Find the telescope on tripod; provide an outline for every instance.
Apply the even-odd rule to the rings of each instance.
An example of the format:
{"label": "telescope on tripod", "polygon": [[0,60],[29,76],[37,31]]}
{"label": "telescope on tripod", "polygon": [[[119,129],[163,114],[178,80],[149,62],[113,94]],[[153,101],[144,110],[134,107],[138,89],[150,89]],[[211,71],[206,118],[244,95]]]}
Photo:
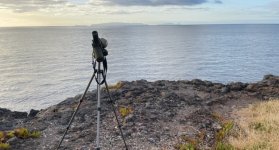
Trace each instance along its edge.
{"label": "telescope on tripod", "polygon": [[108,55],[108,51],[104,48],[106,48],[108,44],[107,40],[103,38],[99,38],[98,33],[97,31],[93,31],[92,34],[93,38],[92,43],[93,50],[92,57],[92,63],[94,72],[82,96],[79,101],[78,105],[73,113],[65,131],[61,139],[57,148],[57,150],[59,149],[76,115],[78,110],[79,110],[80,106],[83,101],[88,90],[94,78],[95,78],[97,85],[97,115],[96,144],[96,150],[100,150],[100,124],[101,104],[101,98],[100,100],[101,94],[101,89],[100,89],[102,84],[105,84],[105,88],[109,97],[109,103],[111,104],[118,126],[118,128],[125,146],[126,150],[128,150],[128,147],[125,140],[121,127],[120,122],[117,115],[115,106],[114,105],[115,101],[113,101],[113,100],[110,93],[106,79],[107,67],[107,63],[106,56]]}

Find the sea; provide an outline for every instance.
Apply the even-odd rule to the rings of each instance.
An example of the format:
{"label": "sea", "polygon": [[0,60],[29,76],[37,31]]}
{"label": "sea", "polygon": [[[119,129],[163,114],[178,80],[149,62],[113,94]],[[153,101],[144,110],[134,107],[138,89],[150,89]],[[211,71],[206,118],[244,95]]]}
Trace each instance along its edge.
{"label": "sea", "polygon": [[[279,25],[130,25],[124,25],[122,26],[84,26],[62,27],[22,27],[0,28],[0,107],[10,109],[16,111],[28,111],[31,109],[43,109],[60,102],[70,97],[83,93],[93,73],[92,64],[92,31],[97,30],[100,37],[107,39],[108,43],[107,49],[109,53],[107,57],[108,66],[107,79],[108,84],[114,84],[120,81],[131,81],[144,79],[148,81],[165,80],[191,80],[196,78],[209,81],[225,83],[236,82],[256,82],[262,79],[264,75],[269,74],[279,75]],[[92,90],[96,89],[96,82],[93,82],[90,88]]]}

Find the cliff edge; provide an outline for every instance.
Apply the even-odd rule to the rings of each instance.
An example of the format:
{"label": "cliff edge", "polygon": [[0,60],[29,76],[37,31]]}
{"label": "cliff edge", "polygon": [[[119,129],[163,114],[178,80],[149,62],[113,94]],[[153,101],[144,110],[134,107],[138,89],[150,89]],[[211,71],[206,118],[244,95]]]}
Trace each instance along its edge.
{"label": "cliff edge", "polygon": [[[128,145],[130,149],[179,149],[179,144],[186,142],[194,144],[197,149],[213,149],[216,145],[216,141],[221,139],[217,136],[223,128],[225,122],[239,118],[233,111],[241,108],[248,107],[248,105],[256,102],[279,98],[279,76],[266,75],[263,80],[255,83],[244,83],[238,82],[226,84],[214,83],[197,79],[189,81],[161,81],[149,82],[145,80],[141,80],[129,82],[125,81],[120,82],[113,86],[110,86],[110,91],[114,100],[122,126],[123,131]],[[32,149],[55,149],[68,123],[73,112],[79,101],[81,95],[77,95],[51,107],[38,111],[33,110],[29,115],[23,112],[13,112],[6,109],[0,109],[0,131],[6,131],[20,127],[24,127],[30,130],[38,130],[42,134],[40,138],[28,139],[13,138],[8,141],[13,149],[29,150]],[[62,144],[61,149],[82,149],[80,150],[94,149],[95,145],[96,131],[96,90],[88,92]],[[102,90],[101,105],[102,106],[101,121],[101,149],[124,149],[124,145],[119,132],[112,110],[108,101],[108,96],[103,88]]]}

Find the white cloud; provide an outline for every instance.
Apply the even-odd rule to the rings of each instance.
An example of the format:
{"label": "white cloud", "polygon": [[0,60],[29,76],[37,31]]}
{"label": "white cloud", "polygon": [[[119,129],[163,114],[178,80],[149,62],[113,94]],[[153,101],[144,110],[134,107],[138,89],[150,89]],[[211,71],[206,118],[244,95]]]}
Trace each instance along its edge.
{"label": "white cloud", "polygon": [[60,6],[65,4],[68,2],[65,0],[0,0],[0,7],[4,7],[6,9],[10,9],[14,11],[19,13],[26,12],[38,11],[40,9],[44,8],[55,7],[60,5]]}
{"label": "white cloud", "polygon": [[157,6],[174,5],[179,5],[183,6],[188,5],[197,5],[202,4],[207,2],[207,0],[102,0],[105,2],[109,5],[113,5],[128,6]]}

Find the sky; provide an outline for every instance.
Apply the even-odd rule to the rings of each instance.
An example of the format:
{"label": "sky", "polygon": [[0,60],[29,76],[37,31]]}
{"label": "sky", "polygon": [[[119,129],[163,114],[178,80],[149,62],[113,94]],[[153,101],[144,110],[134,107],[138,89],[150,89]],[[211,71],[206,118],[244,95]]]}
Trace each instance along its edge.
{"label": "sky", "polygon": [[108,23],[112,22],[135,23],[140,23],[153,25],[162,24],[279,24],[279,0],[0,0],[0,27],[13,26],[62,26],[85,25]]}

